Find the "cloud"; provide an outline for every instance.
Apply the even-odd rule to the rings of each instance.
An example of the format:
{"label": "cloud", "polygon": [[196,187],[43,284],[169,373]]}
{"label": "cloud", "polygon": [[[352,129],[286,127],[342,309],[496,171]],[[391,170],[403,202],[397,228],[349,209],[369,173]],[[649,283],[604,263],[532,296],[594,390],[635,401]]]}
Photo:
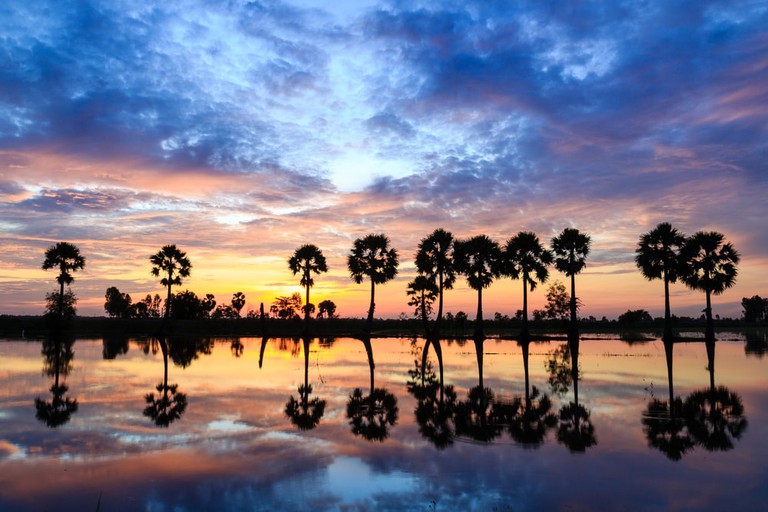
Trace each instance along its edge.
{"label": "cloud", "polygon": [[[484,232],[502,240],[521,230],[534,230],[545,240],[569,225],[590,232],[596,238],[594,272],[626,273],[637,236],[665,219],[688,231],[719,229],[743,249],[750,277],[757,274],[768,245],[761,226],[768,130],[765,87],[768,9],[750,2],[703,2],[695,5],[587,2],[565,7],[533,2],[372,2],[331,6],[277,1],[221,4],[190,0],[180,4],[127,6],[114,2],[39,5],[13,1],[0,6],[0,135],[0,205],[3,242],[19,249],[1,262],[9,287],[34,274],[17,270],[53,240],[70,239],[98,255],[89,260],[96,275],[116,256],[137,262],[124,274],[138,286],[146,286],[145,253],[171,239],[226,267],[269,261],[266,267],[241,272],[260,282],[277,282],[284,255],[305,241],[314,241],[334,256],[336,282],[344,279],[343,257],[354,238],[370,232],[387,232],[408,255],[422,237],[440,225],[462,237]],[[750,278],[744,295],[757,293],[766,280]],[[216,268],[204,266],[205,286],[215,282]],[[393,302],[387,313],[396,314],[401,307]]]}

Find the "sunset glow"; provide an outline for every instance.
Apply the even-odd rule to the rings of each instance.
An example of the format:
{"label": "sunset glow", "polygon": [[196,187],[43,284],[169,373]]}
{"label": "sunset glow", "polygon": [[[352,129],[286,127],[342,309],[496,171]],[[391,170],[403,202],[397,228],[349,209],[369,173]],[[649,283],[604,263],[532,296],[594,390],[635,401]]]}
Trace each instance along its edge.
{"label": "sunset glow", "polygon": [[[72,283],[80,315],[104,315],[104,290],[113,285],[137,299],[163,290],[150,271],[149,256],[170,243],[187,252],[194,269],[182,287],[227,303],[237,290],[247,295],[246,311],[302,289],[286,262],[296,248],[309,242],[323,249],[330,271],[315,278],[312,301],[334,300],[342,317],[364,317],[370,288],[351,281],[345,261],[355,239],[370,233],[386,233],[401,257],[398,278],[377,288],[376,317],[395,317],[407,311],[406,284],[416,275],[413,259],[419,240],[441,226],[461,239],[483,233],[501,243],[520,231],[534,231],[546,244],[565,227],[575,227],[592,236],[592,250],[577,283],[582,315],[613,318],[630,308],[663,315],[663,286],[644,280],[632,261],[639,236],[665,220],[687,234],[702,230],[721,231],[742,255],[736,286],[714,299],[714,314],[739,318],[742,297],[768,294],[768,202],[768,6],[750,1],[694,3],[593,2],[561,9],[538,2],[414,1],[323,2],[306,0],[253,2],[37,2],[10,0],[0,6],[0,223],[0,314],[42,314],[45,294],[55,288],[54,274],[40,269],[46,247],[63,240],[77,245],[88,262]],[[497,311],[512,316],[522,305],[522,283],[502,278],[483,295],[487,319]],[[672,287],[673,314],[699,316],[704,297],[678,283]],[[461,277],[446,297],[446,311],[474,314],[476,296]],[[530,310],[543,307],[546,284],[530,295]],[[552,268],[550,281],[567,279]]]}

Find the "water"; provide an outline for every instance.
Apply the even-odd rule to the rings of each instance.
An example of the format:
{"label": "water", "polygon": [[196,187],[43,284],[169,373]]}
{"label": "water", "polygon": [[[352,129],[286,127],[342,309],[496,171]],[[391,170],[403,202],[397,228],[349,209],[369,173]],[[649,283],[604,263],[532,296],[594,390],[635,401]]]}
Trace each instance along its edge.
{"label": "water", "polygon": [[[707,408],[711,376],[704,342],[679,343],[674,345],[674,396],[680,398],[679,415],[648,414],[654,403],[666,406],[669,396],[665,347],[659,340],[629,344],[617,339],[581,340],[577,407],[563,342],[531,343],[529,353],[530,407],[526,409],[523,348],[514,341],[484,341],[483,383],[492,395],[478,391],[479,373],[474,343],[441,342],[445,385],[440,403],[436,354],[431,350],[433,386],[415,386],[412,375],[423,340],[373,339],[375,404],[368,400],[371,383],[366,347],[356,339],[312,340],[306,360],[302,341],[267,339],[260,368],[261,338],[200,339],[192,346],[170,343],[168,356],[168,397],[177,399],[163,406],[165,368],[160,344],[139,340],[78,340],[70,346],[49,347],[44,358],[41,342],[2,341],[0,350],[0,510],[108,510],[113,511],[290,510],[764,510],[768,492],[768,362],[760,340],[747,343],[737,335],[725,335],[715,346],[714,384],[744,408],[694,416],[690,408]],[[567,429],[568,411],[582,411],[579,433]],[[154,393],[154,414],[148,411],[147,394]],[[547,371],[547,361],[560,370],[558,379]],[[649,446],[649,433],[659,447]]]}

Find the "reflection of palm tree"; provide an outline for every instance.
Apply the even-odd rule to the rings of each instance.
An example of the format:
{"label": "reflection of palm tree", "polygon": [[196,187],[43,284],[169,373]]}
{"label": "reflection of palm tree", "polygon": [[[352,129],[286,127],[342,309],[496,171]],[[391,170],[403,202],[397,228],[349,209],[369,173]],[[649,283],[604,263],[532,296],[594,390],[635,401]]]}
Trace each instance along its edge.
{"label": "reflection of palm tree", "polygon": [[669,283],[676,283],[679,265],[679,252],[686,238],[668,223],[664,222],[659,224],[651,231],[641,236],[636,250],[635,263],[648,280],[663,279],[665,296],[665,316],[663,340],[672,341],[672,332],[669,293]]}
{"label": "reflection of palm tree", "polygon": [[724,451],[734,448],[734,441],[740,439],[747,426],[747,421],[744,415],[744,409],[741,397],[724,386],[715,386],[714,369],[715,341],[706,341],[707,348],[710,388],[693,392],[688,396],[683,404],[683,410],[689,430],[694,440],[708,451],[718,450]]}
{"label": "reflection of palm tree", "polygon": [[172,362],[177,366],[182,368],[186,368],[191,365],[194,360],[198,359],[200,354],[210,355],[214,344],[212,338],[195,338],[189,339],[173,338],[169,338],[167,342],[168,354]]}
{"label": "reflection of palm tree", "polygon": [[696,442],[709,451],[717,450],[722,451],[731,450],[734,446],[734,441],[740,439],[747,426],[747,421],[744,415],[744,409],[741,397],[724,386],[706,390],[697,391],[688,396],[683,406],[690,432]]}
{"label": "reflection of palm tree", "polygon": [[285,406],[285,413],[293,425],[297,426],[301,430],[310,430],[315,428],[319,423],[324,413],[326,401],[317,397],[309,398],[313,390],[308,381],[309,353],[310,338],[304,335],[303,340],[304,357],[305,361],[304,368],[304,383],[298,387],[299,400],[291,396]]}
{"label": "reflection of palm tree", "polygon": [[495,399],[494,391],[483,386],[482,338],[475,338],[475,343],[477,355],[479,384],[469,390],[467,399],[456,404],[456,434],[465,436],[477,441],[489,442],[498,437],[513,413],[510,409],[510,404],[503,404]]}
{"label": "reflection of palm tree", "polygon": [[[417,405],[415,414],[420,434],[434,444],[436,448],[443,449],[453,444],[456,433],[455,422],[456,418],[457,396],[453,386],[444,387],[443,382],[442,371],[438,380],[431,364],[422,353],[422,361],[420,365],[418,358],[414,361],[415,370],[409,372],[412,379],[408,381],[407,390],[417,398]],[[436,350],[440,366],[442,370],[442,356],[441,351]],[[436,338],[435,343],[436,348],[440,346],[439,342]]]}
{"label": "reflection of palm tree", "polygon": [[70,285],[74,280],[72,273],[76,271],[83,269],[85,265],[85,259],[80,253],[79,249],[74,245],[67,242],[59,242],[46,250],[45,259],[42,265],[42,270],[48,270],[54,268],[59,268],[59,274],[56,279],[60,285],[60,289],[58,299],[58,316],[62,319],[64,312],[64,285]]}
{"label": "reflection of palm tree", "polygon": [[586,265],[586,258],[589,252],[591,240],[589,236],[573,228],[565,228],[560,234],[552,239],[552,248],[555,255],[555,266],[558,270],[571,278],[570,317],[570,327],[569,334],[573,336],[577,336],[578,332],[576,312],[577,310],[577,299],[575,287],[575,275],[581,272]]}
{"label": "reflection of palm tree", "polygon": [[369,441],[384,441],[388,436],[388,428],[396,424],[398,417],[397,399],[394,395],[383,388],[373,388],[368,395],[364,396],[361,388],[355,388],[349,398],[347,405],[347,417],[350,421],[353,434],[361,436]]}
{"label": "reflection of palm tree", "polygon": [[581,405],[576,402],[572,402],[560,408],[559,423],[557,437],[558,441],[567,446],[571,452],[583,452],[587,449],[597,444],[593,425],[590,418],[590,412]]}
{"label": "reflection of palm tree", "polygon": [[500,267],[501,251],[497,243],[485,235],[479,235],[467,240],[456,241],[454,245],[454,252],[455,264],[457,272],[466,276],[468,285],[478,292],[478,298],[475,337],[483,337],[482,290],[490,286],[494,279],[500,275]]}
{"label": "reflection of palm tree", "polygon": [[312,244],[305,244],[295,250],[294,254],[288,261],[289,267],[293,274],[301,274],[300,285],[306,288],[305,313],[305,322],[309,322],[310,288],[315,284],[311,274],[319,274],[328,271],[326,260],[320,249],[316,246]]}
{"label": "reflection of palm tree", "polygon": [[169,351],[165,338],[160,338],[159,343],[162,351],[164,368],[164,374],[163,381],[156,386],[157,394],[150,392],[144,397],[147,405],[143,412],[144,416],[151,418],[156,425],[162,427],[167,427],[172,423],[180,418],[185,411],[187,406],[187,398],[185,393],[178,392],[178,384],[168,384],[168,355]]}
{"label": "reflection of palm tree", "polygon": [[673,343],[671,337],[667,337],[664,341],[666,363],[667,367],[669,396],[668,401],[653,398],[648,404],[642,419],[644,433],[648,442],[648,445],[661,451],[671,460],[680,460],[685,453],[693,448],[694,444],[687,427],[683,414],[683,401],[678,397],[674,398],[673,381]]}
{"label": "reflection of palm tree", "polygon": [[384,388],[374,388],[374,363],[370,337],[366,336],[363,340],[368,356],[370,379],[370,393],[365,396],[360,388],[355,388],[349,398],[346,411],[353,434],[362,436],[369,441],[382,441],[388,437],[388,429],[397,422],[398,416],[397,398]]}
{"label": "reflection of palm tree", "polygon": [[504,274],[514,279],[523,278],[523,300],[521,336],[525,341],[529,337],[527,307],[528,288],[533,292],[538,281],[543,284],[547,281],[549,273],[547,266],[552,264],[553,258],[552,253],[543,247],[535,233],[529,232],[521,232],[508,240],[503,252],[503,260]]}
{"label": "reflection of palm tree", "polygon": [[543,443],[547,430],[557,425],[557,417],[552,411],[552,402],[546,394],[540,394],[539,390],[534,386],[531,394],[529,382],[529,341],[524,340],[520,342],[522,348],[525,382],[525,395],[524,400],[518,397],[510,410],[511,414],[509,425],[509,431],[513,439],[527,448],[537,448]]}
{"label": "reflection of palm tree", "polygon": [[259,362],[259,368],[262,368],[263,361],[265,349],[268,342],[268,338],[266,336],[262,338],[260,349]]}
{"label": "reflection of palm tree", "polygon": [[571,376],[574,392],[574,401],[560,408],[557,437],[558,441],[566,445],[571,452],[583,452],[587,449],[597,444],[594,427],[591,421],[591,412],[579,403],[578,387],[579,381],[578,359],[579,351],[579,337],[572,332],[568,340],[571,359]]}
{"label": "reflection of palm tree", "polygon": [[704,291],[706,296],[706,307],[704,311],[706,316],[706,326],[705,337],[707,341],[714,341],[714,332],[711,303],[711,294],[719,295],[734,284],[737,274],[736,266],[740,260],[740,256],[730,243],[723,243],[725,237],[719,232],[698,232],[686,240],[681,250],[681,277],[684,283],[691,289]]}
{"label": "reflection of palm tree", "polygon": [[78,410],[78,400],[64,396],[68,390],[67,386],[60,382],[60,375],[65,376],[69,373],[74,355],[72,348],[74,340],[62,340],[61,336],[57,335],[43,342],[44,372],[48,375],[54,377],[54,381],[50,389],[52,397],[49,402],[39,397],[35,398],[36,418],[51,428],[56,428],[68,422],[73,414]]}
{"label": "reflection of palm tree", "polygon": [[681,398],[676,398],[671,404],[665,401],[653,399],[649,402],[642,419],[644,433],[648,442],[648,445],[661,451],[671,460],[680,460],[684,454],[692,449],[694,444],[682,413],[683,404]]}
{"label": "reflection of palm tree", "polygon": [[244,346],[239,337],[234,337],[231,342],[231,351],[234,356],[238,358],[241,357],[244,351]]}
{"label": "reflection of palm tree", "polygon": [[439,337],[439,328],[442,321],[444,290],[452,288],[456,278],[456,273],[454,263],[454,239],[452,233],[439,228],[425,238],[420,241],[415,259],[416,269],[437,285],[438,301],[438,308],[434,335]]}
{"label": "reflection of palm tree", "polygon": [[489,388],[475,386],[469,390],[467,399],[458,403],[456,407],[456,435],[468,437],[479,442],[490,443],[501,434],[503,427],[508,421],[509,413],[508,408],[496,400],[493,391]]}
{"label": "reflection of palm tree", "polygon": [[348,266],[352,279],[360,285],[367,276],[371,282],[371,298],[365,330],[370,333],[375,307],[375,285],[385,283],[397,276],[397,268],[399,263],[397,251],[389,246],[390,240],[385,234],[370,234],[362,238],[356,239],[351,252],[348,256]]}
{"label": "reflection of palm tree", "polygon": [[192,265],[185,252],[181,251],[174,245],[167,245],[162,247],[160,251],[149,258],[152,265],[151,273],[155,276],[160,276],[161,272],[165,276],[161,280],[161,284],[167,288],[167,297],[165,306],[165,319],[170,318],[170,313],[171,293],[172,285],[182,285],[181,277],[188,277],[191,272]]}

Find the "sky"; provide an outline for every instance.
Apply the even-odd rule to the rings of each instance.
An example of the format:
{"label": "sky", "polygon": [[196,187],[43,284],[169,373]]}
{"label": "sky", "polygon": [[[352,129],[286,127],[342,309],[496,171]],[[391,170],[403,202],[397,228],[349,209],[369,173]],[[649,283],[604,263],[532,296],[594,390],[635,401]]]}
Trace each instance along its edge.
{"label": "sky", "polygon": [[[76,244],[87,260],[72,285],[81,315],[102,315],[105,289],[114,285],[135,299],[164,290],[150,272],[149,256],[170,243],[186,251],[194,267],[182,287],[226,303],[237,290],[247,295],[246,310],[302,289],[286,262],[300,244],[316,243],[327,257],[331,271],[316,278],[311,301],[334,300],[341,316],[364,317],[370,287],[352,282],[345,261],[356,237],[385,232],[400,255],[400,273],[394,281],[377,288],[377,316],[392,317],[408,311],[405,287],[415,274],[413,259],[419,240],[441,226],[460,239],[484,233],[501,243],[520,231],[535,231],[545,243],[567,226],[589,233],[593,246],[576,286],[584,315],[615,317],[630,308],[663,314],[663,284],[644,280],[632,261],[639,236],[665,220],[688,235],[700,230],[721,231],[742,255],[736,286],[714,300],[714,314],[739,317],[741,298],[768,294],[768,61],[768,4],[762,1],[618,1],[592,2],[490,1],[319,1],[37,2],[5,0],[0,11],[0,314],[40,314],[46,293],[55,288],[55,273],[41,270],[45,249],[60,240]],[[512,314],[522,306],[522,282],[501,278],[484,293],[484,315]],[[703,308],[703,293],[672,285],[672,313],[698,316]],[[446,296],[446,310],[475,312],[476,294],[461,281]],[[531,294],[531,309],[543,306],[546,284]],[[567,279],[553,270],[549,282]]]}

